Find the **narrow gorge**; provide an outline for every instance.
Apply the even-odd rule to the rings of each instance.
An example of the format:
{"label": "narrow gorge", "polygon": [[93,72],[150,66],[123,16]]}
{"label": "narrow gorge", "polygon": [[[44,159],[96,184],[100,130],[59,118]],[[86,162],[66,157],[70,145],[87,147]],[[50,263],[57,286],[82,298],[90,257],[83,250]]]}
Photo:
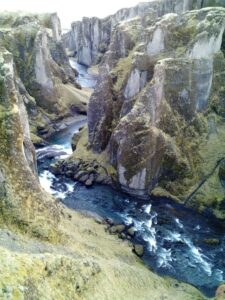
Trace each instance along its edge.
{"label": "narrow gorge", "polygon": [[57,13],[40,14],[17,12],[0,12],[0,238],[0,299],[54,300],[60,299],[123,300],[152,299],[185,300],[224,299],[225,283],[225,98],[225,7],[223,0],[158,0],[141,3],[134,7],[121,9],[116,13],[103,19],[95,17],[72,23],[71,30],[63,34]]}

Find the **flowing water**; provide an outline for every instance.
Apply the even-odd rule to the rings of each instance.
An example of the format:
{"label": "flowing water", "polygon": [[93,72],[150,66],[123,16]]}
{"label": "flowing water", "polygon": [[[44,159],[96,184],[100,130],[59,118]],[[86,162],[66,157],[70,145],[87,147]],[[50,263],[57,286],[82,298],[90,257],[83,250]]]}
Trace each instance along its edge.
{"label": "flowing water", "polygon": [[96,84],[97,80],[97,75],[93,73],[90,69],[88,71],[87,67],[84,66],[78,63],[77,62],[74,58],[70,58],[70,63],[72,67],[72,68],[76,69],[79,73],[78,77],[77,78],[77,82],[80,83],[82,87],[87,88],[94,88]]}
{"label": "flowing water", "polygon": [[[107,186],[102,185],[98,185],[88,188],[78,182],[74,182],[61,176],[57,177],[52,174],[49,170],[49,165],[53,162],[60,158],[64,158],[72,153],[70,142],[71,138],[74,133],[78,132],[80,127],[86,122],[85,120],[79,121],[75,120],[73,125],[52,137],[49,141],[50,145],[37,150],[38,163],[40,180],[43,187],[49,192],[57,197],[67,206],[78,211],[87,212],[94,216],[96,215],[106,218],[111,218],[117,223],[123,223],[129,226],[134,226],[136,234],[132,241],[143,244],[145,248],[145,253],[142,260],[156,272],[162,275],[168,275],[189,283],[195,286],[208,296],[213,296],[218,285],[225,281],[225,246],[224,229],[212,218],[203,216],[179,205],[173,203],[167,199],[159,198],[155,199],[143,200],[138,199],[117,191]],[[210,245],[204,241],[211,238],[219,240],[219,245]],[[90,79],[90,73],[82,73]],[[83,69],[84,67],[77,65],[77,69]]]}

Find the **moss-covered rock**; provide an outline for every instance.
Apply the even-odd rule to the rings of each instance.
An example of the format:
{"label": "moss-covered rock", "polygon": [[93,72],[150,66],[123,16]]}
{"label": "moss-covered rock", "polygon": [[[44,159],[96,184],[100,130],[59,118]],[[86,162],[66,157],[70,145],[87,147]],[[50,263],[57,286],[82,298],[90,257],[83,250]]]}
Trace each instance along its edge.
{"label": "moss-covered rock", "polygon": [[[56,226],[59,219],[59,215],[57,211],[55,201],[48,196],[45,198],[44,194],[40,187],[37,179],[36,160],[34,147],[30,140],[30,134],[26,110],[16,82],[16,77],[14,68],[12,55],[3,48],[0,48],[0,73],[5,76],[1,80],[2,83],[0,109],[0,133],[1,137],[0,154],[1,185],[0,218],[1,224],[8,224],[8,226],[14,226],[24,232],[28,231],[33,235],[48,239],[53,239],[57,240],[56,233],[52,226]],[[51,221],[44,219],[49,212]]]}

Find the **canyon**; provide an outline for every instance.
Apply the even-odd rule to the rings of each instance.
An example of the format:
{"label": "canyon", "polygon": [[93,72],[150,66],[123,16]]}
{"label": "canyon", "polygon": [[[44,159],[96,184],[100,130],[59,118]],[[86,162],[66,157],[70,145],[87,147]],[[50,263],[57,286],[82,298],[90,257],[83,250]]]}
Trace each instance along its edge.
{"label": "canyon", "polygon": [[[223,260],[225,201],[225,147],[224,48],[225,12],[222,1],[160,1],[141,3],[134,8],[124,9],[104,19],[93,18],[73,23],[70,31],[62,36],[60,21],[56,14],[0,13],[0,254],[0,299],[153,299],[208,299],[215,296],[217,300],[223,299]],[[166,259],[172,264],[171,251],[168,246],[171,241],[181,257],[177,264],[180,269],[184,261],[195,282],[181,274],[156,272],[139,258],[152,249],[156,251],[160,270]],[[206,257],[209,253],[217,259],[215,265]],[[193,267],[197,260],[200,266],[195,273]],[[188,251],[184,260],[182,254],[187,245]],[[139,238],[139,228],[145,233]],[[215,280],[210,287],[211,277]]]}

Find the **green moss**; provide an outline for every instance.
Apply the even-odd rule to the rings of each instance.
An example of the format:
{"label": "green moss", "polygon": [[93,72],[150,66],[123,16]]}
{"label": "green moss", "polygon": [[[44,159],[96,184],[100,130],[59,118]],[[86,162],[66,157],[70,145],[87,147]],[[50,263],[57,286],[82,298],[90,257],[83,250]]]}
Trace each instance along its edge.
{"label": "green moss", "polygon": [[2,15],[0,19],[0,26],[3,27],[11,27],[12,23],[13,24],[15,17],[15,15],[13,13],[9,14],[6,13]]}
{"label": "green moss", "polygon": [[166,44],[169,50],[170,49],[176,49],[176,51],[177,53],[182,52],[186,47],[190,41],[192,41],[196,33],[196,25],[194,24],[192,24],[188,26],[180,26],[180,25],[176,27],[171,31],[168,34],[166,38]]}
{"label": "green moss", "polygon": [[202,135],[206,133],[207,133],[208,129],[208,126],[206,117],[202,114],[197,114],[193,120],[192,121],[192,125],[197,133],[200,135]]}
{"label": "green moss", "polygon": [[112,74],[116,77],[116,81],[114,85],[114,89],[116,92],[120,91],[131,71],[132,67],[133,51],[131,51],[128,57],[119,59],[119,60],[115,68],[113,69]]}
{"label": "green moss", "polygon": [[225,7],[225,1],[223,0],[204,0],[203,3],[203,7],[214,7],[221,6]]}
{"label": "green moss", "polygon": [[52,28],[52,24],[50,15],[48,14],[44,14],[43,16],[42,14],[42,18],[41,16],[43,26],[47,28]]}
{"label": "green moss", "polygon": [[2,36],[0,40],[0,44],[13,54],[14,61],[16,65],[17,70],[26,88],[28,88],[32,84],[32,80],[34,77],[34,55],[33,51],[37,30],[36,26],[30,25],[32,26],[28,27],[11,30],[9,34],[7,33]]}
{"label": "green moss", "polygon": [[15,63],[19,74],[26,88],[27,88],[32,84],[32,80],[34,77],[34,58],[33,49],[37,32],[32,30],[29,32],[17,31],[14,36],[16,43],[14,49],[12,49],[14,56]]}

